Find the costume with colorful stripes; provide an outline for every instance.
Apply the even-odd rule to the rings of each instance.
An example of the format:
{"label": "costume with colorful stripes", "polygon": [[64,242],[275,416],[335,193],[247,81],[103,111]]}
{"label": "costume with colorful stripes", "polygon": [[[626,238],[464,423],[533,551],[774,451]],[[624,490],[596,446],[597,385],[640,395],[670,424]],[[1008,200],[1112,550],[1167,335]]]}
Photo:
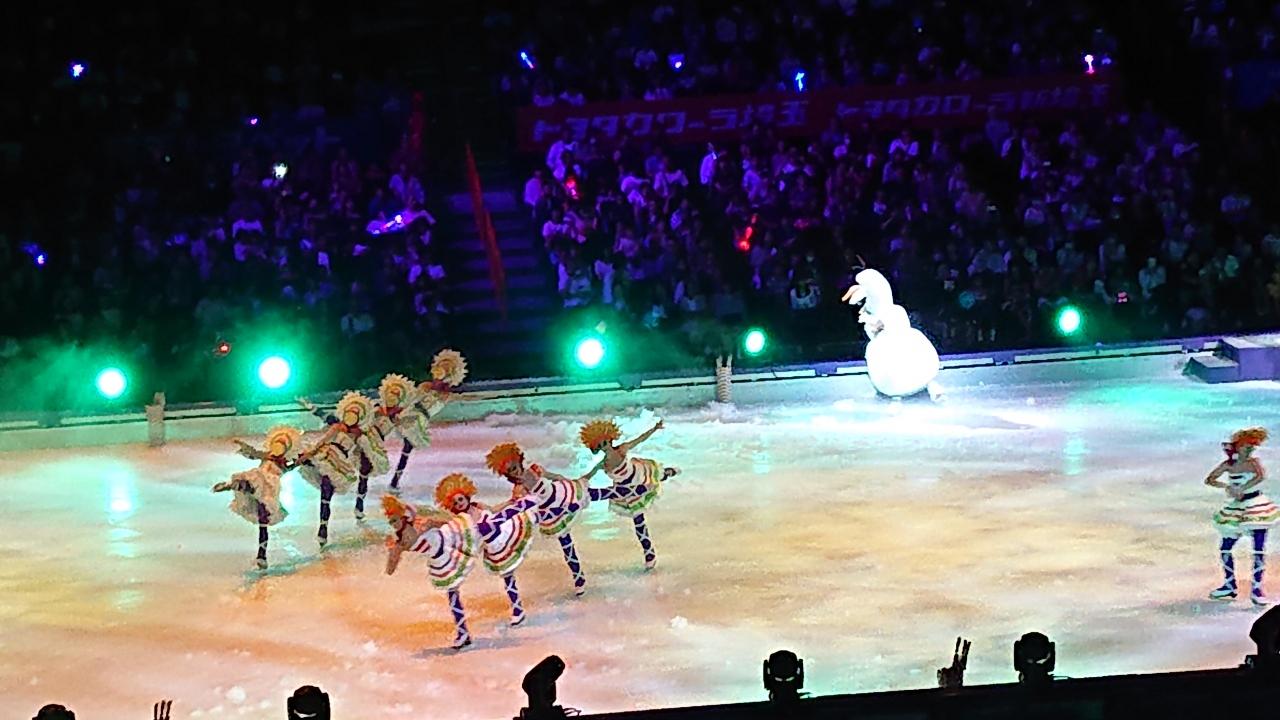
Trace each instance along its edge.
{"label": "costume with colorful stripes", "polygon": [[502,443],[492,449],[486,456],[486,463],[492,471],[513,484],[512,501],[531,497],[537,502],[533,514],[540,532],[545,536],[556,538],[573,579],[575,595],[585,594],[586,580],[571,533],[572,526],[580,519],[590,500],[585,478],[571,479],[544,470],[536,465],[525,468],[523,451],[514,443]]}
{"label": "costume with colorful stripes", "polygon": [[534,535],[534,525],[530,512],[521,513],[506,521],[496,522],[498,515],[513,503],[508,503],[495,509],[475,501],[476,487],[466,476],[456,473],[445,477],[436,485],[436,499],[438,506],[449,512],[470,517],[477,522],[495,522],[497,532],[483,539],[482,560],[489,571],[503,578],[505,588],[511,607],[511,626],[519,625],[526,618],[514,574],[527,555]]}
{"label": "costume with colorful stripes", "polygon": [[593,488],[589,490],[591,500],[608,500],[610,509],[617,514],[631,518],[635,534],[642,550],[646,568],[651,569],[656,565],[656,551],[650,537],[645,515],[646,510],[652,507],[661,494],[663,483],[678,472],[675,468],[667,468],[657,461],[627,455],[629,449],[645,440],[662,427],[660,423],[634,440],[617,446],[612,445],[620,436],[620,429],[613,421],[597,420],[585,425],[580,432],[580,440],[591,452],[605,452],[604,464],[621,455],[619,464],[613,468],[603,468],[613,484],[608,488]]}
{"label": "costume with colorful stripes", "polygon": [[1250,598],[1253,603],[1260,606],[1270,603],[1263,589],[1265,570],[1265,549],[1268,530],[1280,520],[1280,507],[1259,490],[1262,467],[1252,456],[1254,449],[1266,439],[1266,431],[1258,427],[1234,433],[1231,441],[1222,446],[1228,459],[1212,472],[1206,483],[1225,488],[1231,498],[1213,515],[1213,523],[1221,537],[1219,555],[1225,583],[1210,593],[1210,599],[1231,601],[1238,593],[1233,554],[1235,543],[1245,534],[1250,535],[1253,548]]}
{"label": "costume with colorful stripes", "polygon": [[463,582],[474,568],[477,559],[483,555],[483,547],[493,542],[503,534],[503,526],[529,511],[537,501],[530,498],[513,503],[479,521],[466,514],[456,514],[418,510],[402,504],[389,495],[383,504],[388,506],[388,515],[401,514],[400,518],[392,517],[393,525],[399,520],[422,530],[420,534],[405,544],[403,525],[397,528],[398,537],[391,539],[390,546],[401,543],[404,550],[424,554],[428,559],[428,574],[433,585],[446,593],[456,630],[453,648],[459,649],[471,644],[471,639],[459,590]]}

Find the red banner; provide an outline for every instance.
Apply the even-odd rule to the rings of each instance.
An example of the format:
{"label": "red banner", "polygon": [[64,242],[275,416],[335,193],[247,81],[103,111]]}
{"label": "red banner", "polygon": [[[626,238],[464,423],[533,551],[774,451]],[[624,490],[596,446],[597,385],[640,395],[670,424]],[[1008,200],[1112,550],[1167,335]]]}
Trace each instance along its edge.
{"label": "red banner", "polygon": [[755,123],[775,127],[781,134],[812,135],[820,133],[834,116],[848,123],[872,122],[933,127],[982,124],[994,108],[1007,117],[1107,109],[1117,99],[1119,86],[1108,77],[1082,75],[1042,76],[909,86],[833,88],[811,92],[697,97],[655,101],[626,101],[570,106],[520,108],[518,115],[518,140],[521,151],[541,151],[568,131],[574,139],[583,139],[590,130],[610,139],[624,132],[636,137],[665,137],[678,144],[738,138]]}
{"label": "red banner", "polygon": [[472,203],[477,233],[485,246],[489,267],[490,280],[494,289],[494,296],[504,322],[508,319],[505,276],[505,271],[490,214],[484,206],[482,187],[471,146],[467,143],[465,149],[466,179]]}

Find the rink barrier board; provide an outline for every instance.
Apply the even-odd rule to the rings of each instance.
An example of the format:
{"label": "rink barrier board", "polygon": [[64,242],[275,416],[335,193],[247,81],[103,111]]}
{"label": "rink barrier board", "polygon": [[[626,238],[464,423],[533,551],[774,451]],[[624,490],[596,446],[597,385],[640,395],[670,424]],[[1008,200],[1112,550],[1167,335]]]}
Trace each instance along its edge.
{"label": "rink barrier board", "polygon": [[[575,383],[568,379],[546,377],[476,382],[443,410],[439,422],[468,422],[505,414],[550,414],[595,415],[609,410],[622,411],[639,407],[688,407],[704,405],[714,400],[715,378],[709,367],[705,372],[690,371],[647,377],[634,375],[607,382]],[[47,413],[0,417],[0,451],[45,449],[148,442],[146,414],[130,409],[116,414],[99,412],[87,415]],[[1209,352],[1217,346],[1217,337],[1068,349],[1020,350],[950,355],[941,358],[944,385],[961,379],[957,372],[1065,364],[1087,360],[1132,360]],[[275,403],[262,405],[201,403],[166,406],[164,416],[166,442],[259,435],[276,424],[293,424],[310,430],[319,429],[319,420],[293,403]],[[808,392],[800,386],[764,391],[764,387],[820,378],[841,379],[855,383],[848,392],[854,396],[864,391],[866,367],[862,360],[773,367],[739,367],[734,369],[734,400],[741,404],[807,399]],[[331,407],[341,393],[317,395],[319,407]],[[1143,375],[1121,368],[1117,377]],[[1022,384],[1014,374],[1000,377],[1014,384]],[[1085,372],[1063,380],[1089,378],[1093,373]],[[682,388],[700,392],[671,393]]]}

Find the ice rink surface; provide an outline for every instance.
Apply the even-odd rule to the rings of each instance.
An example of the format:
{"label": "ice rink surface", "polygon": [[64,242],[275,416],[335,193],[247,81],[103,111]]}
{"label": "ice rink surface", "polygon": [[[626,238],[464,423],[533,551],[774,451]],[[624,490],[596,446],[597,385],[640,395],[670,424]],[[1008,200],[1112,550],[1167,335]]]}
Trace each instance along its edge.
{"label": "ice rink surface", "polygon": [[[817,694],[931,687],[958,634],[973,640],[968,683],[1011,682],[1011,643],[1026,630],[1041,630],[1057,642],[1059,674],[1074,677],[1236,665],[1251,648],[1246,632],[1258,613],[1243,600],[1223,606],[1204,599],[1220,581],[1211,514],[1225,498],[1201,479],[1221,458],[1219,443],[1238,426],[1277,424],[1279,385],[1267,382],[1212,387],[1182,377],[1168,357],[943,372],[950,391],[944,405],[879,401],[861,376],[775,382],[771,402],[674,410],[653,402],[617,417],[631,435],[663,416],[668,426],[635,453],[683,468],[649,517],[659,568],[646,574],[629,522],[595,506],[575,532],[590,591],[577,600],[555,543],[541,539],[518,575],[529,620],[509,629],[501,580],[477,568],[462,589],[477,644],[460,654],[447,649],[453,631],[444,597],[427,583],[424,558],[410,554],[395,577],[383,575],[385,525],[376,510],[384,479],[373,481],[371,518],[363,527],[353,521],[351,495],[334,500],[334,546],[321,556],[314,541],[318,494],[295,474],[285,478],[286,523],[273,529],[270,572],[251,572],[257,530],[226,510],[228,496],[210,494],[209,486],[250,465],[225,441],[0,453],[0,709],[4,717],[28,717],[45,702],[64,702],[84,718],[140,719],[160,697],[176,699],[174,717],[278,718],[293,687],[315,683],[332,694],[336,717],[504,718],[523,705],[520,677],[543,656],[556,652],[569,664],[559,686],[561,703],[590,712],[761,699],[760,661],[774,649],[790,648],[806,659],[807,689]],[[476,480],[486,501],[505,499],[507,486],[483,468],[483,455],[496,441],[517,440],[533,461],[562,472],[586,469],[589,456],[574,441],[583,414],[557,415],[553,398],[537,413],[495,415],[482,422],[437,426],[432,447],[413,456],[406,496],[425,501],[439,476],[461,470]],[[1280,580],[1273,571],[1267,585],[1280,597]]]}

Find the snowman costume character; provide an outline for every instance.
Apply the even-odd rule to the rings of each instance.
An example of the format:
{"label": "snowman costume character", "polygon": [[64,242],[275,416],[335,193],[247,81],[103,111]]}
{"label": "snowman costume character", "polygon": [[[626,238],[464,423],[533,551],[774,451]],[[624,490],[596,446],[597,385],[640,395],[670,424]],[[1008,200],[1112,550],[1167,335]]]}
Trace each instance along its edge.
{"label": "snowman costume character", "polygon": [[909,396],[927,390],[932,400],[940,399],[943,389],[934,381],[940,369],[940,362],[936,349],[924,334],[912,327],[905,309],[894,303],[888,280],[876,270],[864,269],[855,276],[855,284],[844,293],[842,300],[854,306],[862,304],[859,316],[869,339],[865,353],[865,359],[871,383],[879,393],[894,398]]}

